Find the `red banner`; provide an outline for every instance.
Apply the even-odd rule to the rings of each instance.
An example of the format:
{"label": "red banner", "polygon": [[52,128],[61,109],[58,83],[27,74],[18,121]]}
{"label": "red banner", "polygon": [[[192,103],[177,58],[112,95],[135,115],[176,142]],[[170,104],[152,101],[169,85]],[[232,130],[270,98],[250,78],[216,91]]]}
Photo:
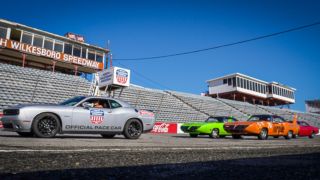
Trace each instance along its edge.
{"label": "red banner", "polygon": [[177,134],[178,127],[177,123],[170,123],[160,122],[156,122],[151,133],[162,133]]}

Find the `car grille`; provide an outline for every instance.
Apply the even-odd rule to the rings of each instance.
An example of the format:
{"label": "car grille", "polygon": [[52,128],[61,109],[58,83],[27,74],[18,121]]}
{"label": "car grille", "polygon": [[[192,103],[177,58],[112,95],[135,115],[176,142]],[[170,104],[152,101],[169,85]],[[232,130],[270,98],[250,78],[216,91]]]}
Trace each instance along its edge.
{"label": "car grille", "polygon": [[186,126],[181,126],[181,130],[185,132],[193,132],[201,126],[190,126],[192,127]]}
{"label": "car grille", "polygon": [[224,126],[225,130],[227,130],[227,131],[236,133],[243,132],[243,130],[247,127],[249,126],[247,125],[236,125],[238,126],[233,125],[229,125],[227,126],[228,127]]}
{"label": "car grille", "polygon": [[3,128],[13,129],[13,124],[9,123],[4,123],[3,126]]}
{"label": "car grille", "polygon": [[18,115],[19,113],[19,109],[4,109],[3,112],[4,117],[6,115]]}

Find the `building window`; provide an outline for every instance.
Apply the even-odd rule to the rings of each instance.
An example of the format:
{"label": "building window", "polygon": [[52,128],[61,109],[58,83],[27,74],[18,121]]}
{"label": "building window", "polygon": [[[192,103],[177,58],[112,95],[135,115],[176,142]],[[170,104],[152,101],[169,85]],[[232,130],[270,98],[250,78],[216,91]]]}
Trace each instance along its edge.
{"label": "building window", "polygon": [[54,47],[54,51],[61,52],[63,52],[63,42],[59,41],[55,41]]}
{"label": "building window", "polygon": [[7,32],[7,28],[0,27],[0,38],[2,38],[6,39]]}
{"label": "building window", "polygon": [[223,79],[223,84],[227,84],[227,79]]}
{"label": "building window", "polygon": [[22,43],[30,44],[31,46],[32,42],[32,35],[33,34],[29,33],[24,32],[22,37],[22,41],[21,39]]}
{"label": "building window", "polygon": [[237,78],[237,85],[235,86],[240,87],[240,78],[237,77],[236,80]]}
{"label": "building window", "polygon": [[87,59],[87,49],[86,48],[82,48],[82,52],[81,57],[85,59]]}
{"label": "building window", "polygon": [[78,46],[75,45],[73,49],[73,55],[79,57],[81,56],[81,48],[82,47]]}
{"label": "building window", "polygon": [[89,50],[88,53],[88,59],[91,60],[95,60],[95,52],[91,50]]}
{"label": "building window", "polygon": [[99,52],[97,52],[96,55],[96,61],[99,62],[103,62],[103,53]]}
{"label": "building window", "polygon": [[241,88],[244,88],[244,81],[241,77],[240,81],[241,83]]}
{"label": "building window", "polygon": [[72,45],[67,43],[65,43],[64,46],[64,53],[71,55],[72,55]]}
{"label": "building window", "polygon": [[232,80],[233,87],[236,87],[237,83],[236,85],[236,77],[233,77]]}
{"label": "building window", "polygon": [[231,86],[231,78],[228,78],[228,86]]}
{"label": "building window", "polygon": [[34,38],[33,42],[33,46],[40,47],[42,48],[43,44],[43,37],[41,36],[35,35]]}
{"label": "building window", "polygon": [[53,39],[45,38],[44,44],[44,48],[49,50],[53,50]]}
{"label": "building window", "polygon": [[21,31],[16,29],[11,29],[10,39],[16,41],[20,42],[21,36]]}

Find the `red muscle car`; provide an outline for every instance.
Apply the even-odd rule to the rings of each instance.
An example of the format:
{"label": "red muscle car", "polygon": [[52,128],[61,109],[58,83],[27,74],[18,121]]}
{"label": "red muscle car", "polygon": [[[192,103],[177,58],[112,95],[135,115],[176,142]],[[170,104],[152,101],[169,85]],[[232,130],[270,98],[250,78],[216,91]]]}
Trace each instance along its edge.
{"label": "red muscle car", "polygon": [[319,132],[319,128],[318,128],[314,126],[309,125],[307,122],[303,121],[298,121],[298,123],[300,127],[300,129],[298,135],[301,136],[308,136],[310,138],[314,138],[316,134],[320,133]]}

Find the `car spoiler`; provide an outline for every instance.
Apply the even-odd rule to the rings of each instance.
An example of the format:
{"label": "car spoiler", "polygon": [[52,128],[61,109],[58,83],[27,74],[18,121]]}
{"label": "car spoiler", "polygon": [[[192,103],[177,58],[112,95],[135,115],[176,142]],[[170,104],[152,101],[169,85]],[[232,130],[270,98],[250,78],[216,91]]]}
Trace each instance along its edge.
{"label": "car spoiler", "polygon": [[296,114],[294,114],[292,121],[287,121],[294,124],[297,124],[298,119],[298,115]]}

